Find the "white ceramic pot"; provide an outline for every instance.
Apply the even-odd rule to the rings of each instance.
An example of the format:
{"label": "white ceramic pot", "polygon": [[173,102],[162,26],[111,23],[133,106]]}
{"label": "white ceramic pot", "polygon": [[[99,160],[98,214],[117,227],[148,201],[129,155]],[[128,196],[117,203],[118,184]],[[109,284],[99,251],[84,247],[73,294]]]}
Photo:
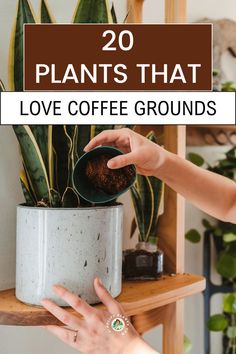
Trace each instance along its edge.
{"label": "white ceramic pot", "polygon": [[40,305],[41,298],[50,298],[62,307],[67,305],[52,292],[52,284],[61,284],[74,293],[79,295],[89,303],[93,304],[99,302],[93,287],[93,279],[99,276],[113,297],[118,296],[121,291],[122,265],[123,205],[114,205],[116,206],[95,207],[72,209],[41,208],[22,206],[17,206],[17,241],[16,274],[16,297],[23,302],[34,305]]}

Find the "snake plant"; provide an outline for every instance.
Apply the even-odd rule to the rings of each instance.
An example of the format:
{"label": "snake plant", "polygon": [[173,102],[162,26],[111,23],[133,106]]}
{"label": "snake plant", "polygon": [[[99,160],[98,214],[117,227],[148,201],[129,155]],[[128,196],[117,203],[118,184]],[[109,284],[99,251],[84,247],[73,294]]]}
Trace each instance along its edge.
{"label": "snake plant", "polygon": [[[13,127],[15,133],[19,143],[23,162],[23,169],[20,175],[20,181],[27,205],[32,206],[63,207],[76,207],[87,203],[80,199],[72,184],[72,174],[76,162],[83,152],[83,148],[89,141],[92,138],[103,130],[117,128],[113,125],[89,126],[66,125],[62,126],[23,126],[19,125]],[[10,45],[9,68],[9,86],[12,91],[23,91],[23,25],[26,23],[36,23],[36,16],[29,0],[18,0],[18,8]],[[116,22],[116,18],[114,7],[110,8],[110,2],[107,0],[79,0],[72,21],[74,23],[109,23]],[[42,0],[40,8],[40,14],[39,18],[41,23],[54,23],[55,21],[46,1]],[[0,80],[0,92],[5,89]]]}
{"label": "snake plant", "polygon": [[[160,205],[164,188],[163,182],[153,176],[149,176],[137,175],[136,181],[134,185],[131,189],[131,194],[135,212],[135,219],[132,225],[131,233],[131,237],[132,237],[137,227],[139,232],[139,241],[151,243],[157,245],[157,224],[160,211]],[[158,143],[155,134],[151,131],[147,136],[148,139],[155,143]]]}

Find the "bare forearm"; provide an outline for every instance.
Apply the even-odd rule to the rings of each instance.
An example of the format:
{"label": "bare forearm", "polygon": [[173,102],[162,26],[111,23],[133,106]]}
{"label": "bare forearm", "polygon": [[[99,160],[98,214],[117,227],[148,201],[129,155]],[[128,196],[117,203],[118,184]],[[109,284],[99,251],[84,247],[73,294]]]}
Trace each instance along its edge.
{"label": "bare forearm", "polygon": [[166,156],[161,165],[155,172],[155,176],[161,179],[174,190],[193,203],[193,204],[207,213],[221,220],[229,222],[236,223],[236,184],[229,179],[211,172],[198,167],[174,154],[167,153]]}
{"label": "bare forearm", "polygon": [[149,346],[141,337],[137,337],[132,341],[130,343],[126,348],[124,352],[124,354],[159,354],[159,353]]}

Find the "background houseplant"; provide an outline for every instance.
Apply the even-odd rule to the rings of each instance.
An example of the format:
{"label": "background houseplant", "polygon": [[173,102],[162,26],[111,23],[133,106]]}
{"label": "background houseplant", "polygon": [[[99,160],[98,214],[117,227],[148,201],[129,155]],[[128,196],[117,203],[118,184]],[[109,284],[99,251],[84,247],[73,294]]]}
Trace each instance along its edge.
{"label": "background houseplant", "polygon": [[[224,353],[236,353],[236,251],[236,227],[234,224],[217,221],[213,226],[208,220],[203,219],[202,223],[206,230],[205,235],[207,237],[212,237],[215,247],[217,258],[215,266],[217,271],[222,278],[222,285],[217,292],[224,292],[228,291],[223,298],[222,313],[211,316],[207,323],[209,330],[223,332],[224,336],[223,345]],[[236,147],[232,147],[229,151],[225,153],[225,157],[217,161],[217,163],[213,166],[207,164],[207,169],[211,171],[222,175],[231,179],[236,182]],[[186,235],[187,239],[193,242],[199,242],[201,236],[197,230],[191,229]],[[205,162],[202,157],[196,154],[190,153],[188,157],[192,162],[201,167]]]}
{"label": "background houseplant", "polygon": [[[84,147],[92,137],[105,129],[114,129],[113,125],[100,126],[15,126],[14,131],[19,142],[24,168],[20,175],[21,183],[25,198],[26,204],[17,208],[17,249],[16,294],[19,299],[25,302],[38,305],[42,297],[50,297],[62,305],[66,305],[53,295],[51,288],[54,282],[63,284],[72,291],[79,294],[90,303],[95,303],[97,299],[92,286],[94,276],[100,276],[113,296],[117,296],[121,290],[122,229],[123,211],[122,205],[116,204],[98,207],[93,206],[81,199],[72,184],[72,176],[74,165],[83,152]],[[9,71],[9,83],[11,90],[19,91],[23,90],[23,23],[36,23],[36,17],[28,0],[19,0],[17,14],[10,48]],[[110,8],[108,1],[80,0],[77,5],[73,19],[73,23],[105,23],[115,21],[115,10]],[[53,23],[53,17],[48,8],[46,2],[42,0],[40,10],[40,19],[42,23]],[[4,90],[3,84],[0,88]]]}
{"label": "background houseplant", "polygon": [[[160,206],[162,198],[164,186],[163,182],[152,176],[147,176],[137,175],[136,183],[131,188],[131,194],[135,212],[135,219],[132,224],[131,233],[131,238],[138,227],[139,237],[139,242],[136,247],[136,250],[127,250],[124,254],[124,276],[127,278],[156,278],[160,277],[163,271],[163,253],[157,249],[157,244],[158,240],[157,231],[158,218],[160,213]],[[157,138],[152,130],[147,136],[148,139],[156,143],[157,143]]]}

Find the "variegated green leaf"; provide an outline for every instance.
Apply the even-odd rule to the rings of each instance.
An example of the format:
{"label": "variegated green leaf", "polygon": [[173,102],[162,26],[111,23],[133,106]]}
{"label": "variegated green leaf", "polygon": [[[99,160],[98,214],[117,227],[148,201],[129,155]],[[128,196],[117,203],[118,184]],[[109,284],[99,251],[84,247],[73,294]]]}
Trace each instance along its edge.
{"label": "variegated green leaf", "polygon": [[114,3],[112,3],[111,14],[112,15],[113,23],[117,23],[117,18],[114,6]]}
{"label": "variegated green leaf", "polygon": [[52,142],[53,134],[53,129],[52,125],[48,125],[47,134],[47,155],[48,153],[47,160],[47,164],[49,181],[50,187],[51,189],[55,189],[55,185],[57,188],[57,183],[56,186],[54,182],[55,180],[54,172],[55,173],[54,163],[55,165],[54,156],[54,151]]}
{"label": "variegated green leaf", "polygon": [[135,217],[132,221],[131,225],[130,234],[130,239],[133,237],[137,229],[137,223]]}
{"label": "variegated green leaf", "polygon": [[61,197],[58,191],[54,190],[55,189],[50,189],[50,203],[51,207],[56,208],[62,207],[61,206]]}
{"label": "variegated green leaf", "polygon": [[20,174],[20,180],[22,188],[23,193],[25,198],[26,203],[28,206],[32,206],[36,205],[36,201],[35,201],[33,196],[30,190],[30,189],[26,175],[24,169]]}
{"label": "variegated green leaf", "polygon": [[111,12],[110,7],[109,0],[79,0],[78,3],[75,13],[73,21],[75,23],[113,23],[113,21]]}
{"label": "variegated green leaf", "polygon": [[145,240],[147,240],[151,230],[154,214],[154,192],[151,184],[149,178],[145,176],[137,175],[137,187],[139,194],[141,198],[141,203],[144,215],[143,221],[145,233]]}
{"label": "variegated green leaf", "polygon": [[41,23],[54,23],[55,21],[55,20],[50,10],[49,11],[49,7],[46,0],[42,0],[41,3],[40,17]]}
{"label": "variegated green leaf", "polygon": [[151,237],[155,239],[155,245],[157,242],[157,226],[160,209],[160,206],[164,190],[164,183],[160,180],[156,178],[151,176],[152,177],[148,177],[149,180],[153,190],[154,198],[154,206],[152,223],[151,228],[149,234],[149,238],[151,238]]}
{"label": "variegated green leaf", "polygon": [[75,151],[74,147],[74,143],[77,139],[76,137],[78,129],[78,126],[74,125],[65,125],[64,128],[64,132],[67,139],[67,144],[69,149],[68,152],[68,172],[67,187],[73,187],[72,179],[72,175],[75,163],[76,162],[75,159],[74,151]]}
{"label": "variegated green leaf", "polygon": [[48,165],[48,132],[49,126],[47,125],[31,125],[29,126],[34,136],[40,150],[44,162],[45,168],[46,166],[47,173],[49,176]]}
{"label": "variegated green leaf", "polygon": [[23,28],[24,24],[29,23],[35,23],[35,19],[32,8],[29,1],[25,0],[18,0],[18,8],[16,20],[12,35],[11,45],[10,46],[9,69],[9,86],[12,91],[23,91]]}
{"label": "variegated green leaf", "polygon": [[[32,195],[35,202],[35,206],[37,203],[37,199],[36,195],[34,191],[33,185],[31,181],[27,170],[25,166],[24,160],[22,161],[24,170],[23,170],[24,172],[24,176],[23,181],[24,181],[26,186],[30,193]],[[22,172],[20,176],[21,178],[23,173]]]}
{"label": "variegated green leaf", "polygon": [[68,176],[68,161],[69,151],[68,140],[66,137],[64,130],[64,126],[60,125],[55,125],[54,127],[53,125],[52,138],[53,149],[54,161],[54,186],[62,196],[67,186]]}
{"label": "variegated green leaf", "polygon": [[3,83],[0,79],[0,92],[6,91],[5,90],[5,88]]}
{"label": "variegated green leaf", "polygon": [[69,187],[67,187],[63,195],[62,200],[62,207],[65,208],[76,208],[80,206],[80,201],[79,196],[73,188]]}
{"label": "variegated green leaf", "polygon": [[139,236],[141,240],[141,241],[145,241],[145,237],[144,220],[144,211],[142,207],[142,203],[141,196],[137,188],[137,185],[135,185],[130,188],[131,193],[131,197],[133,202],[135,213],[137,223],[139,231]]}
{"label": "variegated green leaf", "polygon": [[[163,182],[156,178],[151,176],[147,176],[137,175],[135,186],[136,194],[134,196],[133,189],[131,189],[131,193],[134,206],[135,210],[136,218],[139,230],[140,236],[140,241],[143,241],[152,243],[157,244],[157,225],[159,213],[160,205],[163,193],[163,189],[164,187]],[[147,138],[157,144],[157,139],[154,132],[150,132],[147,136]]]}
{"label": "variegated green leaf", "polygon": [[28,206],[35,206],[34,201],[25,185],[23,181],[22,180],[21,178],[20,180],[22,189],[25,199],[27,207]]}
{"label": "variegated green leaf", "polygon": [[14,131],[19,142],[22,156],[27,173],[32,184],[37,201],[45,200],[48,201],[49,199],[49,185],[47,173],[46,169],[40,150],[33,134],[29,126],[22,126],[18,125],[13,127]]}

